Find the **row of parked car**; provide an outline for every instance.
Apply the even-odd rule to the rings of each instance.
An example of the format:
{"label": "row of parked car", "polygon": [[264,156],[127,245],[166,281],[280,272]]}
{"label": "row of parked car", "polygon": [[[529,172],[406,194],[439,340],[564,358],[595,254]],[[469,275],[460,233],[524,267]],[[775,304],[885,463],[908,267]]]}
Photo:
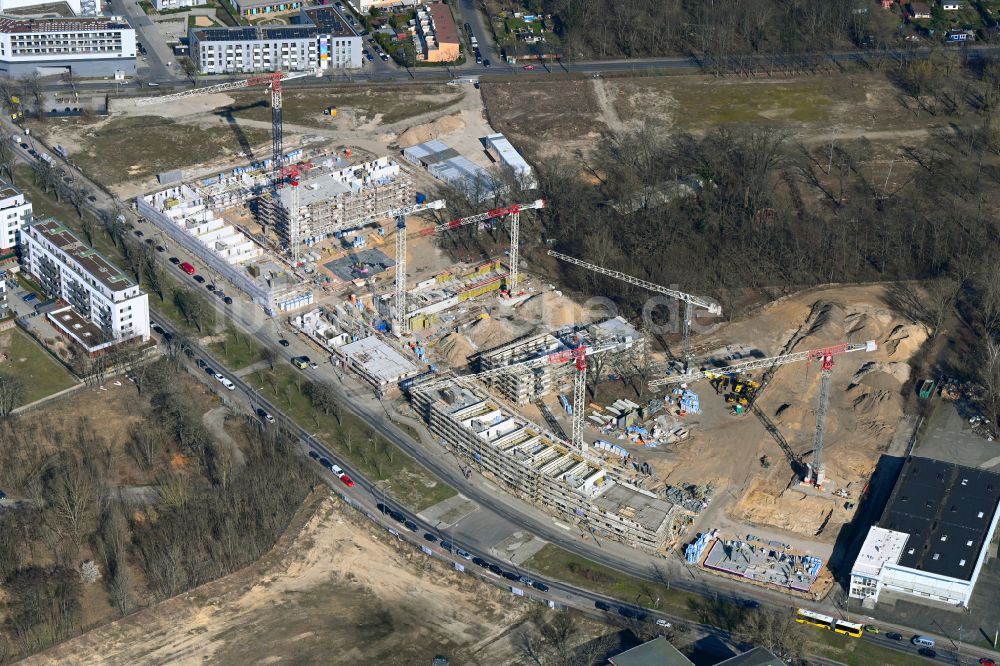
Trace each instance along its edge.
{"label": "row of parked car", "polygon": [[318,462],[323,467],[331,472],[339,478],[346,486],[351,487],[355,485],[353,481],[345,471],[325,457],[321,457],[319,453],[314,450],[310,450],[308,454],[310,458]]}

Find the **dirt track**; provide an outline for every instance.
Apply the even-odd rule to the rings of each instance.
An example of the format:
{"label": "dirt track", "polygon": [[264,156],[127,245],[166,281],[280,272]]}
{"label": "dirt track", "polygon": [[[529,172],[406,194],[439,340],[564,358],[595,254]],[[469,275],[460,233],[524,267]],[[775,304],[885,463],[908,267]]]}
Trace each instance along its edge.
{"label": "dirt track", "polygon": [[66,665],[215,664],[244,666],[249,663],[408,664],[429,663],[436,654],[445,654],[456,664],[501,664],[513,657],[505,634],[520,621],[526,607],[506,594],[432,561],[408,547],[396,548],[390,537],[336,501],[323,497],[312,500],[316,509],[303,510],[296,520],[302,529],[290,531],[261,563],[95,630],[22,662],[27,666],[57,663]]}

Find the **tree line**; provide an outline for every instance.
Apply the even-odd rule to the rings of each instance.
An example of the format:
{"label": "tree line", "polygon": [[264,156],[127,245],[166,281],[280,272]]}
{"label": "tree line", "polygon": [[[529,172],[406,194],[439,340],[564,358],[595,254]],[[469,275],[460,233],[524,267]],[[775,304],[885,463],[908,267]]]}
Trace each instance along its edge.
{"label": "tree line", "polygon": [[[83,620],[81,602],[85,584],[101,585],[111,605],[123,615],[243,567],[270,549],[316,480],[294,449],[294,440],[281,430],[244,425],[240,455],[214,437],[201,420],[203,409],[179,377],[179,363],[168,357],[146,366],[134,405],[141,419],[130,426],[123,442],[109,442],[87,418],[64,424],[42,423],[40,419],[12,416],[0,423],[0,487],[23,500],[16,508],[0,511],[0,581],[5,619],[0,627],[0,663],[22,657],[80,632]],[[118,489],[123,468],[122,452],[145,475],[153,492],[132,497]]]}

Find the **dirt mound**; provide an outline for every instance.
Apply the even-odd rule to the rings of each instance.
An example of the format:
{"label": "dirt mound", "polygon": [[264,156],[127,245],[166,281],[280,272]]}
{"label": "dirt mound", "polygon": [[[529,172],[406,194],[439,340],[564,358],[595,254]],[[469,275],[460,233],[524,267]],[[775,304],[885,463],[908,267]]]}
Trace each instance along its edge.
{"label": "dirt mound", "polygon": [[468,338],[476,347],[488,349],[506,343],[518,335],[513,327],[508,323],[495,318],[488,318],[479,321],[469,327],[467,332]]}
{"label": "dirt mound", "polygon": [[568,325],[589,321],[586,310],[567,298],[553,291],[548,291],[531,297],[516,309],[517,314],[526,321],[541,325],[549,330]]}
{"label": "dirt mound", "polygon": [[451,367],[457,368],[465,366],[468,361],[468,357],[475,351],[476,347],[467,337],[459,333],[451,333],[446,336],[438,343],[437,348],[440,354],[444,356]]}
{"label": "dirt mound", "polygon": [[921,325],[913,324],[897,324],[881,344],[882,348],[886,350],[888,356],[905,360],[913,356],[927,339],[928,335],[926,331]]}
{"label": "dirt mound", "polygon": [[845,523],[849,518],[849,513],[841,509],[838,503],[827,497],[819,497],[805,494],[794,489],[787,489],[779,493],[769,490],[759,483],[755,483],[754,487],[734,506],[730,513],[733,518],[756,525],[774,527],[800,534],[815,535],[826,522],[822,535],[834,537],[838,530],[830,527]]}
{"label": "dirt mound", "polygon": [[401,133],[396,142],[400,148],[406,148],[461,131],[465,128],[465,122],[462,118],[460,112],[436,119],[432,122],[408,128]]}
{"label": "dirt mound", "polygon": [[862,385],[872,389],[898,392],[909,379],[911,371],[910,366],[904,363],[894,362],[886,363],[875,361],[870,361],[861,366],[852,379],[852,385]]}

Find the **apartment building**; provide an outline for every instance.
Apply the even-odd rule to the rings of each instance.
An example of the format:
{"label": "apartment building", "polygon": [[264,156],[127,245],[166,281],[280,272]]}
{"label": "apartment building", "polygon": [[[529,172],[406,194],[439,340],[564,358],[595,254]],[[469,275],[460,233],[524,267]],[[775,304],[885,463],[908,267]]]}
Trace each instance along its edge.
{"label": "apartment building", "polygon": [[418,60],[429,62],[451,62],[457,60],[461,55],[459,31],[448,5],[440,2],[427,5],[417,11],[413,24],[413,32],[414,44]]}
{"label": "apartment building", "polygon": [[47,73],[70,71],[75,75],[84,77],[111,76],[118,71],[133,75],[136,70],[136,47],[135,32],[123,17],[32,18],[26,17],[0,16],[0,74],[16,77],[40,71]]}
{"label": "apartment building", "polygon": [[56,219],[33,220],[21,232],[22,265],[32,275],[47,295],[65,301],[69,306],[49,314],[49,320],[66,335],[86,348],[89,353],[94,353],[122,341],[138,338],[144,341],[149,339],[149,312],[147,295],[130,276],[81,241]]}
{"label": "apartment building", "polygon": [[457,455],[507,492],[544,509],[562,520],[573,522],[601,537],[615,539],[634,547],[649,551],[660,550],[671,535],[677,507],[648,492],[615,481],[599,460],[569,450],[568,444],[557,439],[485,394],[469,388],[456,386],[445,389],[428,391],[410,390],[414,406],[429,424],[431,432]]}
{"label": "apartment building", "polygon": [[[536,358],[585,346],[591,349],[609,345],[618,345],[619,349],[609,353],[613,363],[620,364],[637,363],[645,351],[645,338],[622,317],[615,317],[596,324],[580,327],[567,327],[556,332],[530,335],[482,352],[475,359],[481,371],[525,362]],[[575,368],[572,363],[557,364],[548,364],[533,368],[513,367],[510,371],[486,380],[492,388],[509,401],[521,406],[552,393],[563,379],[567,380]]]}
{"label": "apartment building", "polygon": [[237,11],[239,15],[246,18],[257,17],[264,15],[285,14],[299,10],[305,3],[294,0],[289,1],[273,0],[229,0],[229,4]]}
{"label": "apartment building", "polygon": [[19,189],[0,180],[0,254],[7,254],[17,247],[19,232],[31,221],[32,205]]}
{"label": "apartment building", "polygon": [[305,71],[360,68],[362,64],[362,40],[331,6],[302,10],[295,24],[284,26],[251,26],[227,28],[193,28],[188,32],[192,58],[203,74],[213,74],[282,71]]}
{"label": "apartment building", "polygon": [[[297,188],[298,206],[299,242],[309,244],[329,238],[341,231],[370,224],[384,217],[389,210],[408,205],[414,198],[412,179],[399,163],[386,156],[372,161],[339,169],[322,170],[302,180]],[[262,202],[260,209],[262,222],[272,227],[284,244],[289,246],[291,230],[287,211],[293,207],[293,188],[281,188],[279,200]]]}
{"label": "apartment building", "polygon": [[152,4],[157,11],[172,10],[192,7],[202,3],[202,0],[152,0]]}

